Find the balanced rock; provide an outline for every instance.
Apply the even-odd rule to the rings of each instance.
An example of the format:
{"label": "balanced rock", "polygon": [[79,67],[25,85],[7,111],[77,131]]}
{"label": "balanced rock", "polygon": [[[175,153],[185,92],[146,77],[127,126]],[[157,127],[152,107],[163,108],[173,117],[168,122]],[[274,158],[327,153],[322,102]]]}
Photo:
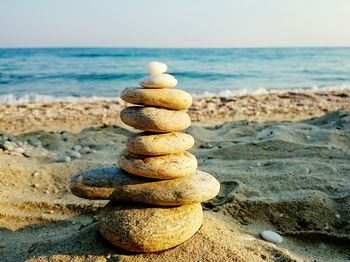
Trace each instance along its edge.
{"label": "balanced rock", "polygon": [[128,107],[122,110],[120,113],[121,120],[126,124],[132,127],[146,131],[157,132],[168,132],[179,131],[183,130],[187,128],[191,125],[191,121],[189,115],[184,111],[177,111],[159,108],[151,107],[146,107],[134,106],[132,107]]}
{"label": "balanced rock", "polygon": [[145,132],[141,133],[129,138],[126,143],[127,150],[132,153],[136,154],[145,155],[162,155],[178,153],[190,149],[194,144],[194,139],[191,135],[179,132],[173,132],[161,134],[157,134]]}
{"label": "balanced rock", "polygon": [[162,206],[173,206],[194,204],[206,201],[214,197],[218,194],[220,188],[220,184],[214,177],[207,173],[198,170],[192,175],[188,177],[168,180],[157,180],[135,176],[129,174],[119,168],[112,167],[110,168],[96,168],[85,171],[72,177],[70,187],[72,193],[82,198],[91,199],[119,200],[130,201]]}
{"label": "balanced rock", "polygon": [[159,179],[171,179],[185,177],[191,175],[196,171],[197,165],[197,160],[195,156],[186,151],[174,154],[165,155],[161,156],[149,156],[132,154],[125,150],[121,155],[118,161],[118,166],[129,173],[139,176],[154,178]]}
{"label": "balanced rock", "polygon": [[192,96],[188,93],[182,90],[176,89],[154,89],[132,88],[127,88],[120,95],[123,100],[129,103],[141,105],[154,106],[158,107],[162,107],[175,110],[186,110],[191,106],[192,102]]}
{"label": "balanced rock", "polygon": [[[192,98],[190,94],[184,91],[172,88],[178,84],[175,77],[166,73],[167,65],[157,62],[150,62],[147,67],[148,75],[140,80],[141,87],[125,89],[120,96],[126,102],[137,105],[123,109],[120,114],[121,119],[126,125],[145,131],[129,137],[126,143],[126,148],[121,155],[118,161],[119,167],[97,168],[86,170],[76,175],[71,178],[70,189],[72,193],[81,198],[99,200],[110,200],[109,204],[101,209],[98,218],[98,226],[103,237],[116,246],[134,252],[153,252],[165,250],[177,246],[192,237],[201,226],[203,218],[203,211],[200,203],[215,197],[220,191],[220,183],[212,176],[205,172],[197,170],[197,157],[186,151],[194,145],[194,139],[191,135],[179,132],[191,126],[191,120],[185,110],[191,106]],[[80,146],[71,152],[77,155],[83,150]]]}
{"label": "balanced rock", "polygon": [[146,68],[149,74],[154,75],[162,74],[166,72],[168,67],[167,66],[166,64],[155,61],[153,61],[148,64]]}
{"label": "balanced rock", "polygon": [[138,252],[154,252],[169,249],[182,243],[192,237],[198,230],[201,226],[203,218],[203,212],[200,204],[187,205],[169,208],[140,205],[135,204],[131,206],[127,204],[117,203],[110,202],[107,206],[102,209],[98,216],[98,224],[101,235],[114,245],[129,251]]}
{"label": "balanced rock", "polygon": [[156,75],[150,75],[145,77],[140,80],[140,85],[145,88],[171,88],[176,86],[177,85],[177,81],[175,77],[169,74],[160,74]]}

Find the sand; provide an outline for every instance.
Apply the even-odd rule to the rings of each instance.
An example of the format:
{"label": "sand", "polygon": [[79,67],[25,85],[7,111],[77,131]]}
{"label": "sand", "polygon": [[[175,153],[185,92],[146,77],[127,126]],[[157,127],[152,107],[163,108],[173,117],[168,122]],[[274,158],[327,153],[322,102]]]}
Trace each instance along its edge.
{"label": "sand", "polygon": [[[78,198],[70,193],[68,187],[71,175],[90,167],[116,165],[117,157],[125,147],[125,141],[132,132],[119,122],[118,113],[123,103],[102,102],[78,104],[69,103],[10,105],[0,105],[0,132],[5,133],[0,138],[14,141],[23,148],[38,149],[42,146],[31,146],[26,140],[39,140],[46,153],[27,157],[20,153],[0,149],[0,261],[7,261],[331,261],[350,261],[350,92],[321,94],[280,94],[260,96],[223,98],[197,98],[190,112],[194,124],[186,131],[196,138],[195,146],[189,151],[199,159],[199,169],[210,173],[221,182],[221,191],[217,197],[203,204],[205,211],[204,223],[199,232],[184,244],[167,251],[150,254],[134,254],[112,247],[96,230],[96,213],[107,201],[90,201]],[[277,245],[262,240],[259,233],[268,229],[280,233],[285,240]],[[90,149],[65,163],[64,159],[76,144]],[[222,117],[219,109],[224,107],[226,111]],[[261,109],[263,105],[269,107],[265,112]],[[209,107],[209,101],[215,105]],[[296,105],[302,101],[303,106]]]}

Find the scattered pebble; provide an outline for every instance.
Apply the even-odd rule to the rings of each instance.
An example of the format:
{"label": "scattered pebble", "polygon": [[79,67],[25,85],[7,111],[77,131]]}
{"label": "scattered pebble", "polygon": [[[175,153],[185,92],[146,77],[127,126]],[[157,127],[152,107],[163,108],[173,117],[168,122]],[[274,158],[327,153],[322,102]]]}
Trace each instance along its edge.
{"label": "scattered pebble", "polygon": [[338,219],[340,219],[340,215],[339,214],[335,214],[335,217]]}
{"label": "scattered pebble", "polygon": [[80,151],[81,154],[87,154],[91,153],[91,151],[90,147],[83,147]]}
{"label": "scattered pebble", "polygon": [[30,144],[35,147],[38,147],[42,145],[41,141],[38,139],[34,137],[28,137],[27,140],[29,143]]}
{"label": "scattered pebble", "polygon": [[73,148],[73,150],[78,151],[80,151],[82,147],[83,146],[77,145],[76,144]]}
{"label": "scattered pebble", "polygon": [[27,157],[43,157],[47,156],[49,152],[47,150],[40,146],[37,147],[33,147],[27,148],[25,152],[23,154]]}
{"label": "scattered pebble", "polygon": [[8,135],[8,140],[12,142],[16,142],[17,141],[16,137],[12,135]]}
{"label": "scattered pebble", "polygon": [[16,146],[17,148],[17,144],[13,142],[7,141],[2,141],[4,142],[0,142],[0,148],[1,148],[5,150],[12,151]]}
{"label": "scattered pebble", "polygon": [[70,152],[70,157],[74,159],[82,157],[81,156],[81,155],[78,151],[74,151],[74,150]]}
{"label": "scattered pebble", "polygon": [[54,161],[59,162],[69,162],[71,161],[71,157],[69,156],[55,156],[54,159]]}
{"label": "scattered pebble", "polygon": [[275,232],[273,231],[268,230],[261,232],[261,234],[262,238],[266,240],[267,241],[272,242],[277,244],[282,243],[283,239],[282,236]]}
{"label": "scattered pebble", "polygon": [[12,151],[18,153],[23,154],[26,150],[24,148],[20,147],[16,147],[12,149]]}
{"label": "scattered pebble", "polygon": [[32,173],[32,176],[35,177],[39,176],[39,172],[36,172]]}
{"label": "scattered pebble", "polygon": [[205,143],[203,144],[202,144],[198,147],[201,148],[205,149],[209,149],[213,148],[213,145],[209,143]]}

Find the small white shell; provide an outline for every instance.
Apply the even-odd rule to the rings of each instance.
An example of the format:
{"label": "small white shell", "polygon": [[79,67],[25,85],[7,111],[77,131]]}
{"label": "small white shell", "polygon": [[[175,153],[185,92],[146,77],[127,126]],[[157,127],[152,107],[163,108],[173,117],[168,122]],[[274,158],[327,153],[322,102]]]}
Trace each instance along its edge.
{"label": "small white shell", "polygon": [[167,66],[166,64],[155,61],[148,63],[147,68],[148,73],[152,75],[157,75],[162,74],[166,72],[168,67]]}
{"label": "small white shell", "polygon": [[140,80],[140,85],[145,88],[171,88],[176,86],[177,85],[177,81],[175,77],[169,74],[161,74],[157,75],[152,75],[145,77]]}
{"label": "small white shell", "polygon": [[266,240],[270,242],[272,242],[278,244],[282,242],[283,240],[282,236],[275,232],[273,231],[268,230],[261,232],[261,236]]}

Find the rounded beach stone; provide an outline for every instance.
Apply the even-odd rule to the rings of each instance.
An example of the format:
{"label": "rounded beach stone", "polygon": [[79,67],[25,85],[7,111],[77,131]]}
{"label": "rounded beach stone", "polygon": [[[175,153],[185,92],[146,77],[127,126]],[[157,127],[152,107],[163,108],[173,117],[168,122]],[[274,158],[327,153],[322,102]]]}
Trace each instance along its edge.
{"label": "rounded beach stone", "polygon": [[162,74],[166,72],[168,68],[166,64],[155,61],[153,61],[148,64],[146,68],[149,74],[154,75]]}
{"label": "rounded beach stone", "polygon": [[131,137],[127,140],[126,145],[128,151],[135,154],[146,155],[164,155],[178,153],[190,149],[194,144],[194,139],[191,135],[179,132],[173,132],[161,134],[157,134],[144,132]]}
{"label": "rounded beach stone", "polygon": [[138,252],[154,252],[168,249],[178,245],[191,238],[200,228],[203,220],[203,212],[200,204],[189,205],[174,207],[158,207],[135,204],[131,205],[126,203],[116,203],[110,202],[98,213],[98,227],[103,237],[116,246],[129,251]]}
{"label": "rounded beach stone", "polygon": [[270,242],[272,242],[278,244],[283,242],[283,240],[282,236],[275,232],[270,230],[266,230],[262,232],[261,231],[261,236],[266,240]]}
{"label": "rounded beach stone", "polygon": [[126,88],[121,94],[121,98],[125,101],[129,103],[142,105],[162,107],[175,110],[186,110],[191,106],[192,102],[192,96],[188,93],[182,90],[176,89],[153,89],[131,88]]}
{"label": "rounded beach stone", "polygon": [[141,79],[140,81],[140,85],[145,88],[171,88],[176,86],[177,85],[177,81],[175,77],[169,74],[159,74],[157,75],[153,75],[147,76]]}
{"label": "rounded beach stone", "polygon": [[120,200],[137,202],[161,206],[173,206],[194,204],[206,201],[216,196],[220,189],[220,183],[212,176],[205,172],[197,170],[194,174],[187,177],[167,180],[159,180],[131,175],[119,168],[112,167],[110,168],[97,168],[88,170],[72,177],[70,187],[72,193],[80,197],[88,199],[105,200]]}
{"label": "rounded beach stone", "polygon": [[122,110],[120,113],[121,120],[126,124],[134,128],[143,130],[147,131],[158,132],[166,132],[179,131],[183,130],[187,128],[191,125],[191,121],[189,115],[184,111],[177,111],[159,108],[151,107],[146,107],[135,106],[131,107],[128,107]]}
{"label": "rounded beach stone", "polygon": [[125,150],[120,157],[118,161],[118,165],[124,170],[132,174],[139,176],[154,178],[159,179],[172,179],[176,178],[185,177],[191,175],[196,171],[197,167],[197,160],[195,156],[186,151],[179,153],[160,156],[148,156],[132,154]]}

